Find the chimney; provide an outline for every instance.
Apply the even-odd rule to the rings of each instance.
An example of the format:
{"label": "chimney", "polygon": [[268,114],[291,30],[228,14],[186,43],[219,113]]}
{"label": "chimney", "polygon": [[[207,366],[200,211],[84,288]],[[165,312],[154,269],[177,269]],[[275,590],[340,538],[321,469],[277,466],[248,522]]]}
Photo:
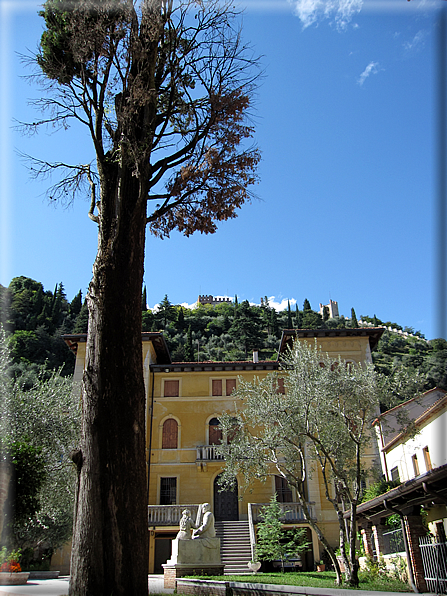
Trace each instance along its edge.
{"label": "chimney", "polygon": [[253,363],[258,363],[259,359],[258,361],[258,352],[257,350],[253,350]]}

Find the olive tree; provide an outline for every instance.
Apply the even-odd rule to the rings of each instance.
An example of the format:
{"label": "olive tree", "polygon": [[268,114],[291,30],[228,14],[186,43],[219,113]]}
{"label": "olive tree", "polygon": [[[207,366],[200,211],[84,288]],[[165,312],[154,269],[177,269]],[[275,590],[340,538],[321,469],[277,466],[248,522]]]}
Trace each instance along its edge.
{"label": "olive tree", "polygon": [[[237,412],[221,416],[222,428],[232,439],[230,444],[219,448],[226,458],[226,465],[223,476],[223,481],[230,485],[236,475],[240,475],[246,488],[256,478],[263,480],[271,473],[280,474],[295,490],[305,518],[316,533],[331,559],[337,574],[337,584],[341,582],[340,568],[333,548],[326,538],[319,524],[314,520],[305,496],[305,483],[308,478],[319,473],[322,479],[325,496],[332,504],[338,518],[341,556],[345,565],[346,581],[358,586],[357,564],[355,554],[357,505],[360,501],[363,481],[367,472],[374,464],[371,422],[379,412],[379,405],[389,390],[389,383],[369,364],[362,365],[341,360],[334,362],[315,345],[296,340],[290,350],[283,356],[280,372],[252,382],[241,382],[235,393]],[[349,523],[345,524],[343,517],[344,510],[350,510]],[[283,378],[285,393],[279,389],[278,378]]]}
{"label": "olive tree", "polygon": [[193,232],[214,233],[219,222],[235,217],[237,209],[251,198],[250,187],[255,182],[259,151],[249,143],[254,130],[248,120],[255,81],[259,73],[251,51],[242,43],[237,12],[228,0],[140,0],[46,0],[42,13],[46,23],[37,60],[46,94],[35,104],[45,111],[44,117],[31,125],[30,130],[48,123],[66,128],[73,121],[83,124],[91,138],[94,160],[75,165],[32,159],[32,170],[38,175],[61,172],[63,178],[48,192],[53,201],[87,191],[90,195],[89,216],[98,227],[98,249],[87,299],[89,314],[86,363],[83,381],[81,445],[75,457],[80,476],[73,544],[70,594],[147,595],[148,545],[145,446],[145,405],[141,341],[141,301],[146,227],[160,239],[177,230],[189,237]]}
{"label": "olive tree", "polygon": [[0,444],[3,454],[8,452],[14,462],[14,454],[20,446],[19,454],[30,454],[29,460],[34,463],[38,477],[33,494],[33,507],[28,507],[25,512],[13,521],[8,519],[8,536],[4,537],[14,548],[34,548],[44,542],[49,550],[57,548],[70,538],[72,531],[74,496],[76,485],[76,472],[69,454],[78,446],[80,430],[80,387],[74,387],[71,379],[63,378],[55,371],[49,376],[35,377],[30,387],[24,385],[22,379],[13,379],[9,373],[10,362],[7,337],[0,325]]}

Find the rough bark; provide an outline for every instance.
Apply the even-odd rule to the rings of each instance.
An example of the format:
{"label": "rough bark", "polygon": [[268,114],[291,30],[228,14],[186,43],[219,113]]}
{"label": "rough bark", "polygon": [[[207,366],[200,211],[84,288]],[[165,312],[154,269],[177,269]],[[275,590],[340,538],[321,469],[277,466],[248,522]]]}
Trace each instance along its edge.
{"label": "rough bark", "polygon": [[83,380],[83,422],[81,447],[82,457],[73,544],[70,594],[78,596],[131,596],[147,595],[148,537],[146,503],[140,497],[145,494],[145,425],[144,408],[145,400],[142,363],[141,334],[141,291],[143,275],[145,231],[145,202],[138,203],[139,192],[137,179],[121,172],[119,213],[113,213],[115,202],[112,196],[101,195],[104,209],[100,216],[98,251],[88,295],[89,319],[86,364]]}

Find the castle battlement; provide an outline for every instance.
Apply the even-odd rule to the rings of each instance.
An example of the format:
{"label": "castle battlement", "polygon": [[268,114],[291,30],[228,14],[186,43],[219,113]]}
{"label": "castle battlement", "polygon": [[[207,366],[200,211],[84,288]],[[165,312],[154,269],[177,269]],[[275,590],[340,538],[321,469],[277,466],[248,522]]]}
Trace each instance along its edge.
{"label": "castle battlement", "polygon": [[226,303],[230,303],[232,302],[231,298],[227,297],[215,297],[211,295],[199,295],[197,303],[203,305],[209,304],[214,306],[219,304]]}

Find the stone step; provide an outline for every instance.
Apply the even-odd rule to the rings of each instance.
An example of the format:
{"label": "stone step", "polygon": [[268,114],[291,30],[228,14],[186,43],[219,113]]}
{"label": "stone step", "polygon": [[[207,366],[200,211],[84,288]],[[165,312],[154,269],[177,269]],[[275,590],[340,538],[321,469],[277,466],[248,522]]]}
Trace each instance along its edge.
{"label": "stone step", "polygon": [[252,573],[248,569],[247,564],[251,559],[251,551],[248,521],[225,521],[223,522],[216,522],[215,526],[217,535],[221,540],[221,558],[224,565],[224,575],[248,574]]}

